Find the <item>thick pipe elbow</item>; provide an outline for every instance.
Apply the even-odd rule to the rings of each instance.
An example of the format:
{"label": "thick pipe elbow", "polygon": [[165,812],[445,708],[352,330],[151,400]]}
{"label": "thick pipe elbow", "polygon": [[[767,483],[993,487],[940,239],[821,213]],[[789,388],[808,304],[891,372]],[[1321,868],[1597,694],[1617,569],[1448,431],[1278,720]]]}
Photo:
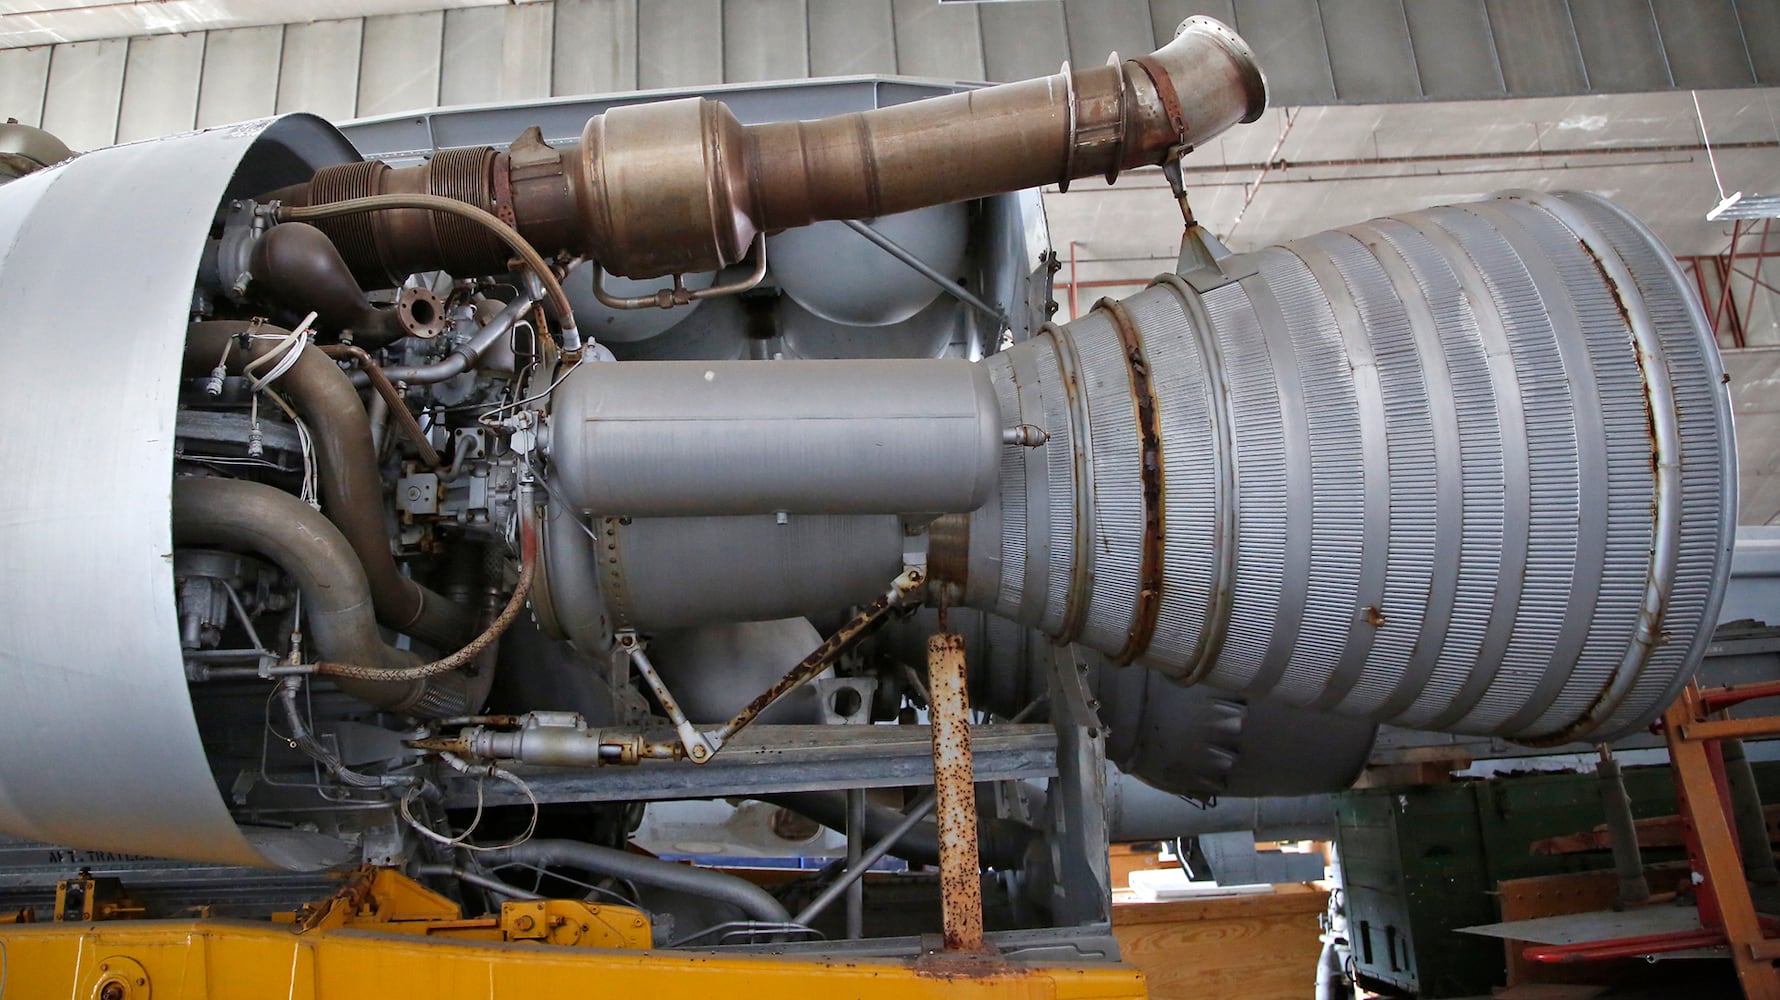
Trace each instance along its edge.
{"label": "thick pipe elbow", "polygon": [[300,313],[314,310],[324,329],[351,334],[356,344],[380,347],[410,335],[433,336],[443,327],[443,312],[435,296],[423,289],[407,289],[398,303],[384,307],[371,305],[345,261],[328,236],[310,224],[292,222],[271,227],[253,246],[249,266],[255,288],[278,304]]}
{"label": "thick pipe elbow", "polygon": [[[323,511],[352,546],[367,578],[380,623],[440,648],[456,648],[475,634],[474,621],[468,612],[402,574],[393,555],[383,515],[383,488],[366,411],[347,375],[317,347],[305,347],[298,361],[279,379],[278,388],[286,393],[312,432],[321,482]],[[241,322],[206,322],[189,327],[184,368],[188,376],[207,374],[219,361],[229,340],[246,327]],[[277,341],[255,340],[229,349],[226,367],[236,374],[249,362],[276,349]]]}
{"label": "thick pipe elbow", "polygon": [[[172,490],[172,532],[175,545],[216,546],[253,553],[274,563],[296,580],[302,595],[305,631],[316,655],[393,670],[412,665],[417,658],[384,644],[375,619],[369,585],[353,548],[333,524],[298,498],[275,488],[250,481],[207,478],[177,479]],[[349,694],[383,708],[403,712],[424,701],[425,683],[346,680],[339,686]]]}

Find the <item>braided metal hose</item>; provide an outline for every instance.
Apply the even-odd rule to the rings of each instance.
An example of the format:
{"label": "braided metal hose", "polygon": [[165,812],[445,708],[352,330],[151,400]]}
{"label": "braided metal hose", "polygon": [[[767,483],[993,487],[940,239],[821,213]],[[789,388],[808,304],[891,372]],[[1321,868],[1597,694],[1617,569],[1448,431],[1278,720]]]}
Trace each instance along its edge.
{"label": "braided metal hose", "polygon": [[458,670],[471,663],[502,635],[524,609],[536,571],[538,543],[536,528],[522,523],[521,532],[522,557],[517,583],[505,607],[481,633],[458,651],[437,660],[411,667],[395,669],[381,669],[355,664],[323,661],[315,663],[315,672],[323,675],[365,680],[392,681],[416,681]]}

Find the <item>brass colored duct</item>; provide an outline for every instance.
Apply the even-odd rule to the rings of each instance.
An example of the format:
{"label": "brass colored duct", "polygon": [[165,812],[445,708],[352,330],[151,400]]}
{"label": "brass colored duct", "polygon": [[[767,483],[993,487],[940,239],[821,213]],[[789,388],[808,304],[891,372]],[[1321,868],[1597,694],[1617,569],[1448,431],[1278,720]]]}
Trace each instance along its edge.
{"label": "brass colored duct", "polygon": [[[387,192],[434,193],[473,203],[510,222],[540,250],[588,255],[613,274],[637,278],[713,270],[740,260],[759,234],[826,220],[869,218],[1088,176],[1114,178],[1123,170],[1162,162],[1240,122],[1254,121],[1265,107],[1265,82],[1245,42],[1215,19],[1194,16],[1182,23],[1173,42],[1153,54],[1110,65],[815,121],[742,125],[723,103],[697,98],[615,108],[588,121],[578,149],[553,149],[531,128],[504,154],[485,147],[444,151],[424,166],[396,169],[377,162],[324,167],[307,185],[277,193],[293,204],[319,204]],[[464,275],[506,271],[508,253],[495,242],[421,210],[396,210],[321,223],[363,283],[388,285],[407,273],[436,267]]]}

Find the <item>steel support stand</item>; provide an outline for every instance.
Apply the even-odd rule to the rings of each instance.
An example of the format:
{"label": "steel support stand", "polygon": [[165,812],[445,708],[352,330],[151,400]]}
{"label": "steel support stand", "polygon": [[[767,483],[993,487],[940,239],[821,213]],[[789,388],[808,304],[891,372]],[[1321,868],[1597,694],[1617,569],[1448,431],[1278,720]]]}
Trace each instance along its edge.
{"label": "steel support stand", "polygon": [[946,951],[979,952],[985,949],[974,779],[970,746],[969,707],[963,637],[955,633],[943,632],[933,635],[928,642],[929,695],[942,899],[942,928]]}
{"label": "steel support stand", "polygon": [[[847,871],[852,872],[859,867],[863,849],[865,802],[865,789],[847,789],[846,796]],[[846,906],[846,918],[847,938],[856,940],[863,937],[863,900],[864,878],[860,877],[852,881],[847,887]]]}

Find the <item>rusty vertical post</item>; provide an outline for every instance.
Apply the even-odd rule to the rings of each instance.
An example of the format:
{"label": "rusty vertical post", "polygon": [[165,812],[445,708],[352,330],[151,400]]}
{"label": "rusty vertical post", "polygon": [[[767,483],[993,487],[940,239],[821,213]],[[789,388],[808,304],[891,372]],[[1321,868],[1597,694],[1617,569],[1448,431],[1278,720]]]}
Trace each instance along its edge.
{"label": "rusty vertical post", "polygon": [[980,951],[984,949],[981,887],[964,644],[961,635],[943,631],[932,636],[928,643],[929,694],[942,898],[944,947],[950,951]]}

